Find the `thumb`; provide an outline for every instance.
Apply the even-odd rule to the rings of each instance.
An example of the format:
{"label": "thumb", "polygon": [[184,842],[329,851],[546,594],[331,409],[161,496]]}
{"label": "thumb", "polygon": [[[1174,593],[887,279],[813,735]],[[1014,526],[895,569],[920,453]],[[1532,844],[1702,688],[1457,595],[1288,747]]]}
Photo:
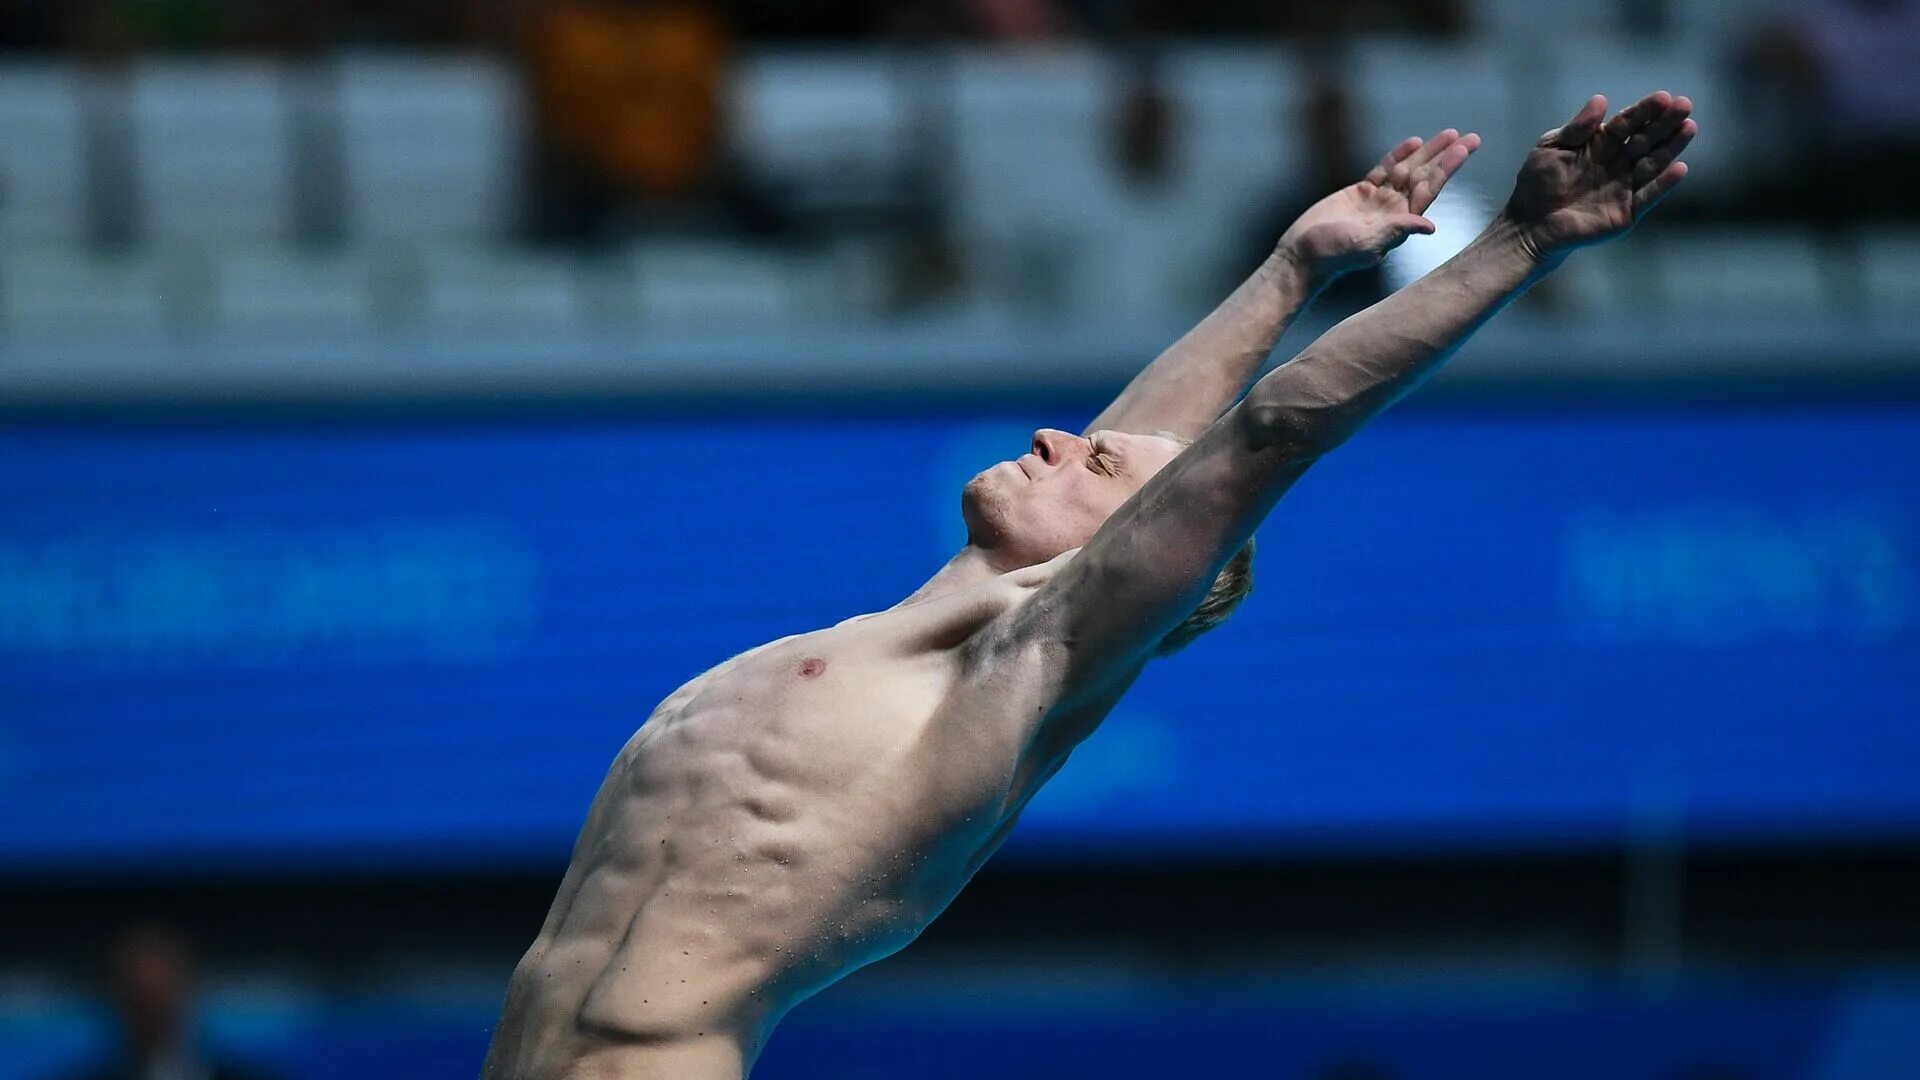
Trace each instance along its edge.
{"label": "thumb", "polygon": [[1607,101],[1604,96],[1596,94],[1589,98],[1579,111],[1565,125],[1548,133],[1542,141],[1543,145],[1571,148],[1583,145],[1597,133],[1606,117]]}
{"label": "thumb", "polygon": [[1391,223],[1393,227],[1409,234],[1431,235],[1436,232],[1436,225],[1428,218],[1415,214],[1403,214],[1395,217]]}

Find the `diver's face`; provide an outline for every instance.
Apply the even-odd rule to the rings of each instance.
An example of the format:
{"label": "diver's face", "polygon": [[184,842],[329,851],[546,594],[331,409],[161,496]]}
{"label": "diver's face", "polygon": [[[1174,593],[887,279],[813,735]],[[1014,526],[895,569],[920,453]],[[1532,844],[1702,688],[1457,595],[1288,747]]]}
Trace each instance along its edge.
{"label": "diver's face", "polygon": [[1114,511],[1185,447],[1173,438],[1101,430],[1082,437],[1052,428],[1035,431],[1028,454],[986,469],[967,484],[961,504],[972,545],[999,553],[1003,562],[1032,566],[1085,544]]}

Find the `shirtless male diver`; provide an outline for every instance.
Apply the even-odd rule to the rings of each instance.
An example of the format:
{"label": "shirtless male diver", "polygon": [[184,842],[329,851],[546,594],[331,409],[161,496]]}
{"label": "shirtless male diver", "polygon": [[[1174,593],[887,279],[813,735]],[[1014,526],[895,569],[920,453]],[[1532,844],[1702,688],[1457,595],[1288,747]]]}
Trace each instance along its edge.
{"label": "shirtless male diver", "polygon": [[591,809],[545,925],[513,973],[483,1080],[742,1080],[786,1011],[836,980],[907,945],[943,909],[1006,837],[1031,798],[1101,721],[1150,659],[1222,615],[1208,594],[1278,499],[1309,467],[1432,372],[1485,321],[1578,248],[1624,233],[1686,174],[1676,158],[1697,131],[1688,100],[1658,92],[1609,119],[1598,95],[1530,150],[1505,209],[1465,250],[1424,278],[1345,321],[1246,390],[1285,326],[1329,275],[1374,261],[1428,222],[1419,215],[1479,142],[1451,131],[1399,145],[1362,181],[1319,202],[1291,227],[1263,268],[1151,366],[1080,436],[1042,429],[1026,455],[978,474],[962,494],[969,544],[908,600],[887,610],[763,645],[715,667],[667,697],[618,755]]}

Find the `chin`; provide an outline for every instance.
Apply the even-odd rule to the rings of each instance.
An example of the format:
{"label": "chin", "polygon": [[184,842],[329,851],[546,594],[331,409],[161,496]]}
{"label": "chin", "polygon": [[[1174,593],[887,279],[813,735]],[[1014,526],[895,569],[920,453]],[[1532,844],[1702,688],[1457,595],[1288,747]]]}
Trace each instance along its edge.
{"label": "chin", "polygon": [[1000,561],[1024,566],[1041,564],[1084,543],[1093,533],[1077,538],[1061,528],[1053,509],[1037,501],[1015,481],[995,468],[976,475],[962,491],[962,514],[971,546],[994,552]]}
{"label": "chin", "polygon": [[961,511],[971,545],[979,547],[992,547],[1005,535],[1004,521],[1008,498],[990,469],[977,474],[964,487],[961,498]]}

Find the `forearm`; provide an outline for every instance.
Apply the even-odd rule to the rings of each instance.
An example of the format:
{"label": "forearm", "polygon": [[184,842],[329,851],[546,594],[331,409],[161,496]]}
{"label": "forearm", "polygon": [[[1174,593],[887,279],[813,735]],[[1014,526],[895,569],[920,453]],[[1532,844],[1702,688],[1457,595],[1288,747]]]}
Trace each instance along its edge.
{"label": "forearm", "polygon": [[1551,269],[1553,264],[1539,259],[1505,220],[1497,220],[1461,253],[1419,281],[1340,323],[1292,360],[1263,378],[1249,396],[1249,405],[1263,415],[1262,423],[1308,458],[1330,451],[1423,381],[1489,319]]}
{"label": "forearm", "polygon": [[1213,312],[1155,359],[1086,430],[1113,430],[1142,433],[1169,431],[1195,439],[1238,400],[1261,369],[1284,332],[1319,287],[1299,261],[1277,250]]}

